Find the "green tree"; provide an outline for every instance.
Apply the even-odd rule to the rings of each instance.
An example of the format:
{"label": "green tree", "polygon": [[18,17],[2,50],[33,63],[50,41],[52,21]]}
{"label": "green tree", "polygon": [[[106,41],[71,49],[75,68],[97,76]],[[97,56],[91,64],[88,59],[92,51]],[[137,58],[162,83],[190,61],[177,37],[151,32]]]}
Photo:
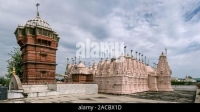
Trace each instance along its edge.
{"label": "green tree", "polygon": [[16,72],[16,76],[17,74],[22,82],[22,56],[21,58],[22,53],[20,49],[20,48],[13,47],[14,49],[15,50],[11,51],[12,52],[7,54],[12,57],[10,59],[6,61],[8,63],[7,68],[7,74],[5,74],[6,78],[9,80],[11,77],[13,68],[13,64],[14,64]]}
{"label": "green tree", "polygon": [[191,75],[190,77],[189,75],[188,78],[192,79]]}
{"label": "green tree", "polygon": [[2,84],[2,86],[8,86],[9,84],[9,80],[3,76],[1,77],[0,78],[0,84]]}

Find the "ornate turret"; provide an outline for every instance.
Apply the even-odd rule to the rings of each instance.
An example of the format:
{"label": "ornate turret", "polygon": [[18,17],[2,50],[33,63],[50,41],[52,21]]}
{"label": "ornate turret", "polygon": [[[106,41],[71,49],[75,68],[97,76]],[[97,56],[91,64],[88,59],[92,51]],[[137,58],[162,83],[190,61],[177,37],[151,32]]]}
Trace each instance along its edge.
{"label": "ornate turret", "polygon": [[157,72],[158,78],[157,82],[158,86],[158,90],[161,91],[173,91],[172,87],[171,86],[171,73],[172,73],[170,68],[168,64],[166,55],[162,52],[159,58],[159,60],[156,72]]}
{"label": "ornate turret", "polygon": [[[19,24],[17,28],[14,33],[16,37],[18,43],[21,47],[26,44],[26,39],[28,39],[27,35],[28,36],[37,36],[37,39],[41,39],[40,38],[38,35],[48,36],[49,38],[49,40],[48,38],[46,43],[45,41],[45,44],[49,44],[50,43],[51,45],[51,40],[57,41],[55,42],[59,42],[60,37],[58,36],[57,32],[56,32],[52,29],[48,23],[40,18],[38,10],[37,9],[37,13],[36,17],[27,21],[26,24]],[[37,8],[39,5],[40,4],[36,4]],[[31,43],[33,42],[35,43],[37,42],[32,41],[32,42],[29,42]],[[56,46],[57,48],[57,45]]]}
{"label": "ornate turret", "polygon": [[95,62],[94,62],[92,67],[94,71],[95,70],[97,69],[97,66]]}
{"label": "ornate turret", "polygon": [[171,76],[171,70],[168,64],[166,54],[165,56],[163,52],[162,52],[159,58],[159,60],[157,68],[157,73],[158,75],[167,76]]}

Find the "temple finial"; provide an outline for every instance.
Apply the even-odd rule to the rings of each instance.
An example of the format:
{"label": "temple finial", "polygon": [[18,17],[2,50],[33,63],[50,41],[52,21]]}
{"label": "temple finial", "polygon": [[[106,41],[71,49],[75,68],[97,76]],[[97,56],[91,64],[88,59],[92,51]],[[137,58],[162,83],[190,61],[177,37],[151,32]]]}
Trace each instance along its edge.
{"label": "temple finial", "polygon": [[38,3],[36,4],[37,8],[37,16],[39,16],[38,6],[41,4]]}

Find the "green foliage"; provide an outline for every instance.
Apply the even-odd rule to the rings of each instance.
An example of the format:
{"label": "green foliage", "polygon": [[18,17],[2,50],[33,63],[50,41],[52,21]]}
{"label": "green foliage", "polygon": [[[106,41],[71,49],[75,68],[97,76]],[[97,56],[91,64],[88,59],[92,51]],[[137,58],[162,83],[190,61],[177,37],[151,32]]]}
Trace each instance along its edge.
{"label": "green foliage", "polygon": [[7,86],[8,88],[9,82],[10,80],[6,78],[3,76],[1,77],[0,78],[0,84],[2,84],[2,86]]}
{"label": "green foliage", "polygon": [[184,85],[186,83],[184,82],[173,81],[172,80],[171,85]]}
{"label": "green foliage", "polygon": [[190,77],[189,75],[188,78],[192,79],[191,75]]}
{"label": "green foliage", "polygon": [[181,82],[175,81],[171,81],[171,85],[195,85],[197,83],[195,82],[187,82],[179,81]]}
{"label": "green foliage", "polygon": [[11,58],[10,59],[6,61],[8,63],[7,68],[7,74],[5,75],[7,79],[10,79],[12,74],[13,66],[13,61],[14,63],[15,68],[16,72],[16,76],[17,74],[22,82],[22,56],[21,58],[22,52],[21,53],[20,48],[16,47],[18,48],[13,47],[14,49],[15,50],[11,51],[12,52],[7,54],[11,56]]}

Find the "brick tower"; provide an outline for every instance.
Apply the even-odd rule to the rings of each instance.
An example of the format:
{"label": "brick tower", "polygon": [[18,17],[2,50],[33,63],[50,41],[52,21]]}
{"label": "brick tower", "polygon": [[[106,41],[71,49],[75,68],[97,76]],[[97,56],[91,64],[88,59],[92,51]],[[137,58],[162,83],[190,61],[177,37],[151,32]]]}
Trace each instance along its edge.
{"label": "brick tower", "polygon": [[[58,46],[59,38],[57,33],[51,28],[49,24],[40,18],[38,10],[37,9],[37,16],[33,19],[28,20],[25,25],[19,25],[15,31],[15,35],[17,40],[17,42],[21,48],[22,54],[23,68],[23,77],[22,82],[25,83],[51,83],[55,81],[55,77],[56,61],[56,51]],[[38,9],[39,4],[36,4],[37,8]]]}

